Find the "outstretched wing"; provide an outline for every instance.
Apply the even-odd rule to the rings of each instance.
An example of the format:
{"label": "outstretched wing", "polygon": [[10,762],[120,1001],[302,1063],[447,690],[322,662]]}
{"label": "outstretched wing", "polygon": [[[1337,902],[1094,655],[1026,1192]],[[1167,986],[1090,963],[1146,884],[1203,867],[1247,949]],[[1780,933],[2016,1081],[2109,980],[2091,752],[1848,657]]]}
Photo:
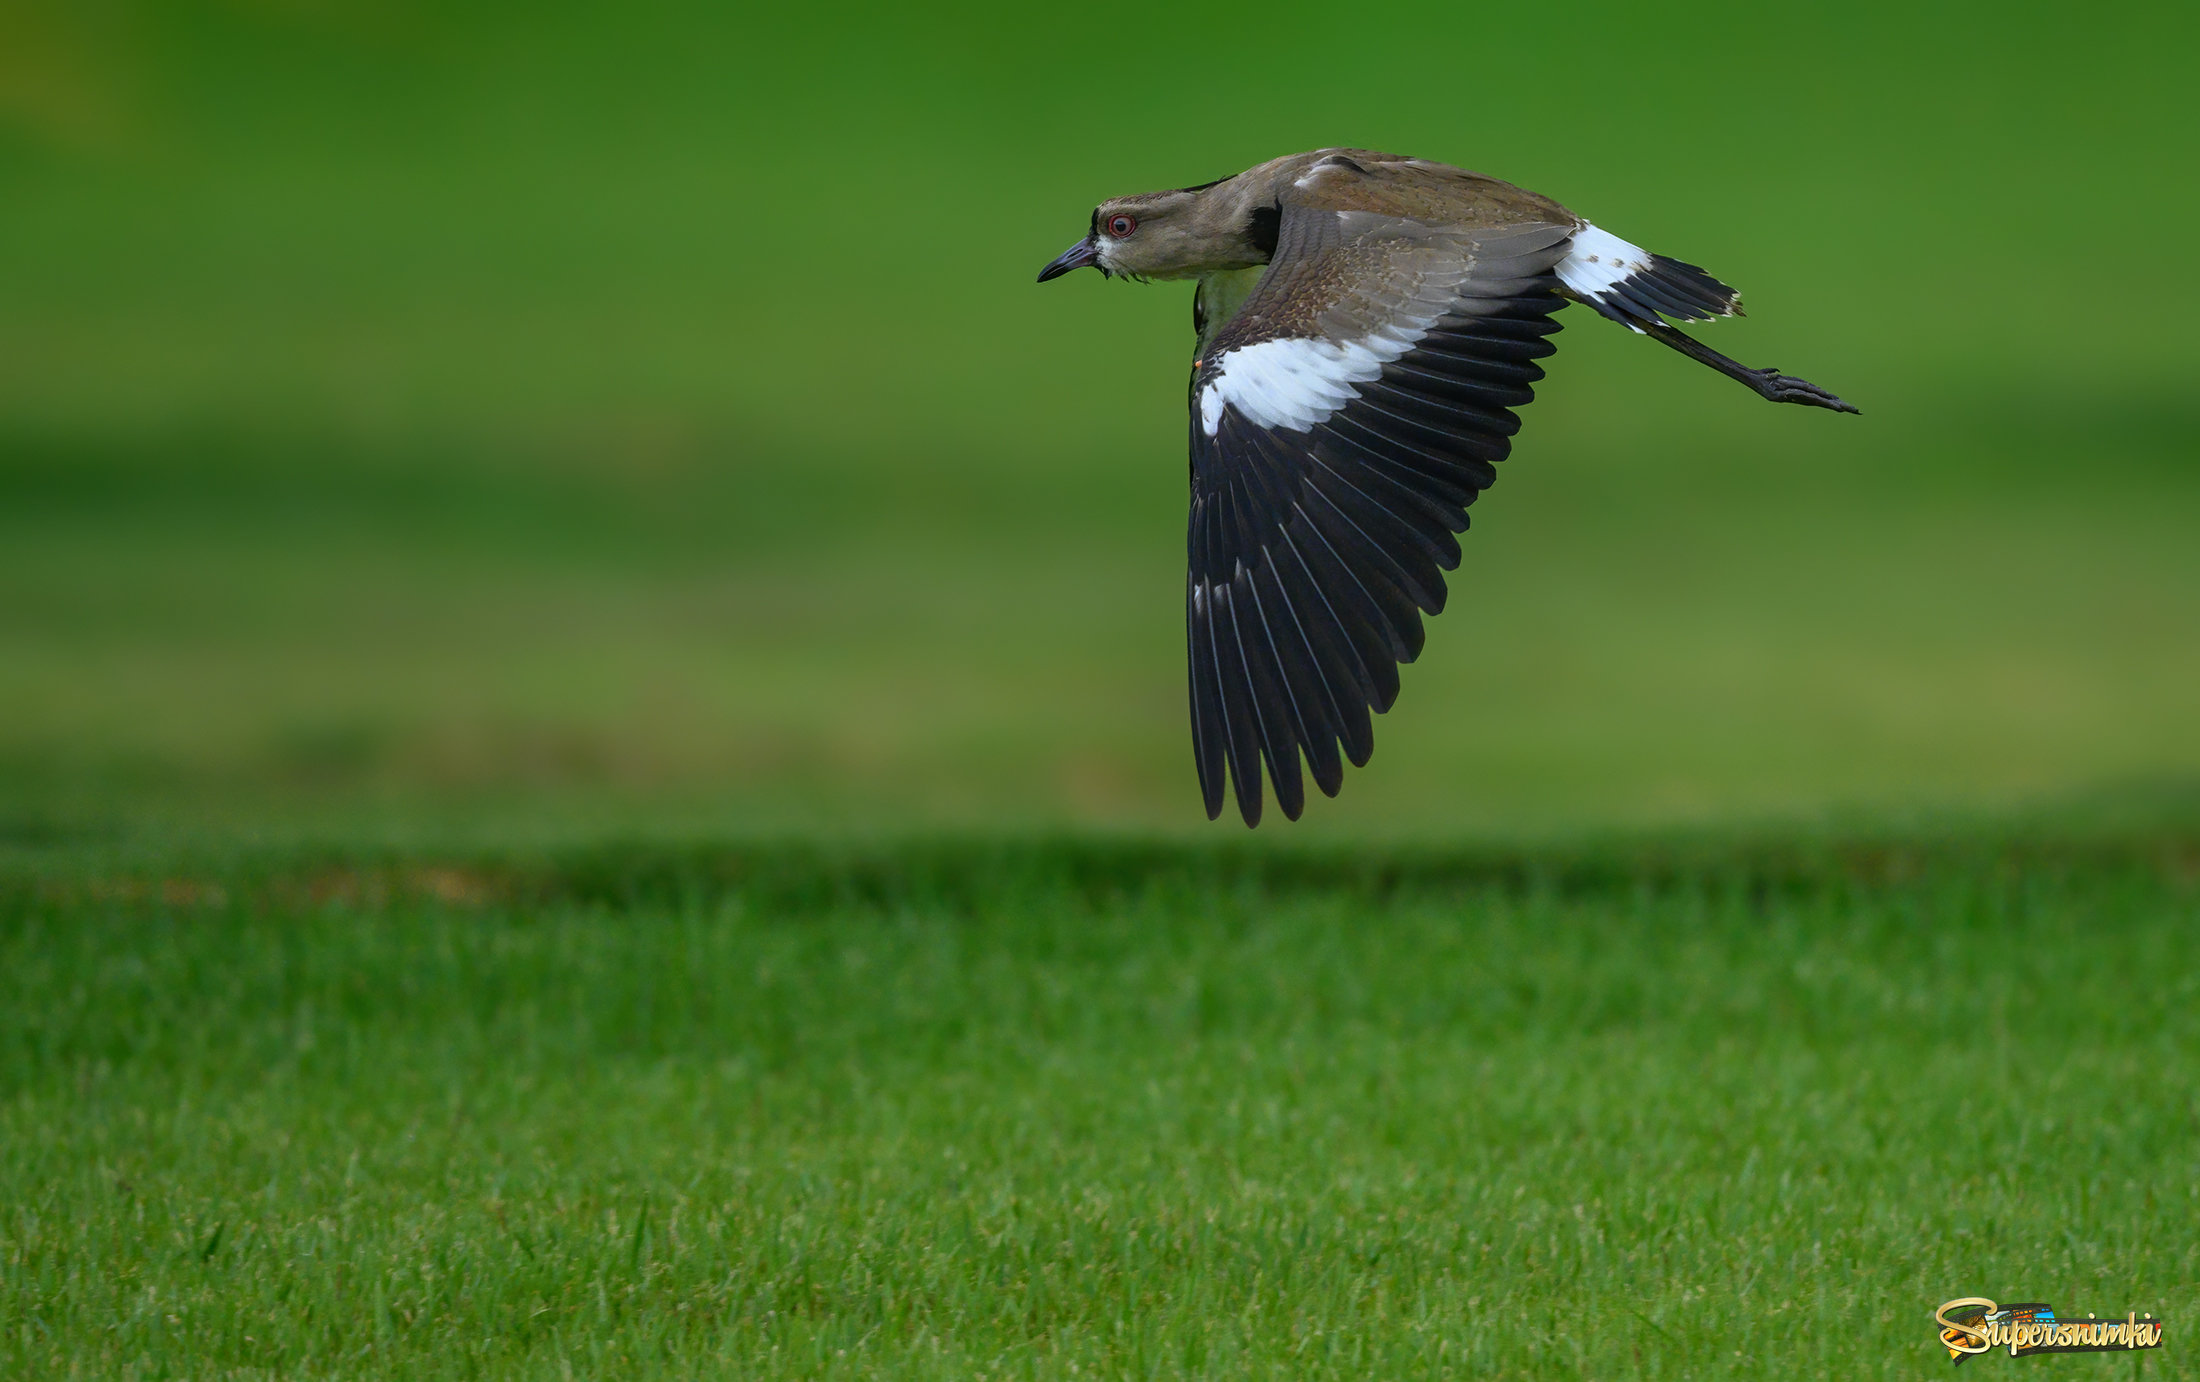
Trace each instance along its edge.
{"label": "outstretched wing", "polygon": [[1223,810],[1225,766],[1247,825],[1261,816],[1263,764],[1285,815],[1296,820],[1305,804],[1300,757],[1325,794],[1338,792],[1345,759],[1362,766],[1372,751],[1371,714],[1388,710],[1399,692],[1397,665],[1415,659],[1423,644],[1421,614],[1441,611],[1472,501],[1489,486],[1519,424],[1512,410],[1531,401],[1562,303],[1553,270],[1575,228],[1567,216],[1494,225],[1438,225],[1410,216],[1326,207],[1312,175],[1284,200],[1275,257],[1239,310],[1222,324],[1207,323],[1190,390],[1191,500],[1187,613],[1191,714],[1198,775],[1210,819]]}

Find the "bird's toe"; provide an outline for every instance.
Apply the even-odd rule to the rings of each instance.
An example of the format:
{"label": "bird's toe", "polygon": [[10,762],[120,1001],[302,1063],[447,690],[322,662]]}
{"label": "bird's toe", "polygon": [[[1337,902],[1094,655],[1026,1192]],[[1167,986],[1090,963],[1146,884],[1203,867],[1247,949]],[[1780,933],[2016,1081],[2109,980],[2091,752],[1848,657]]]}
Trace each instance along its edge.
{"label": "bird's toe", "polygon": [[1835,411],[1855,414],[1861,411],[1828,391],[1804,379],[1784,375],[1775,367],[1768,367],[1757,371],[1759,391],[1769,400],[1824,408]]}

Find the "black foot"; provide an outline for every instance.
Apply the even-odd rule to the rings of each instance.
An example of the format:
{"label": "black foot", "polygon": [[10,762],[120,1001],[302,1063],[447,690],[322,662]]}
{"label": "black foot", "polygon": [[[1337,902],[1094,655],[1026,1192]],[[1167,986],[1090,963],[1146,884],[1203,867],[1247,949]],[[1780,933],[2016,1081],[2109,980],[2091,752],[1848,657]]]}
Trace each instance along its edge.
{"label": "black foot", "polygon": [[1850,414],[1860,414],[1860,410],[1829,392],[1803,379],[1782,375],[1774,367],[1747,371],[1752,378],[1746,381],[1763,397],[1771,401],[1818,407]]}

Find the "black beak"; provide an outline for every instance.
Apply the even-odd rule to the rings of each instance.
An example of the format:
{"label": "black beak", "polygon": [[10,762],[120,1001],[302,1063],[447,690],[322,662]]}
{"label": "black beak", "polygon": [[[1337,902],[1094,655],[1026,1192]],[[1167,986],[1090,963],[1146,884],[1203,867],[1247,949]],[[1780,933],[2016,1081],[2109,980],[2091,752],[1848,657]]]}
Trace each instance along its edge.
{"label": "black beak", "polygon": [[1037,281],[1042,283],[1063,275],[1081,267],[1098,265],[1097,247],[1089,237],[1078,242],[1043,268],[1039,273]]}

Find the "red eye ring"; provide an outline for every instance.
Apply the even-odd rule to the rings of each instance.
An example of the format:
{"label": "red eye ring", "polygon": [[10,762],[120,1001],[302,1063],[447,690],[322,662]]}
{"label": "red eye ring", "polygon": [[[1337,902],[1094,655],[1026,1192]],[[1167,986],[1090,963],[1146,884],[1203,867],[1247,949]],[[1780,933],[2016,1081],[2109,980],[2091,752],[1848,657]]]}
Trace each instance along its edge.
{"label": "red eye ring", "polygon": [[1138,224],[1135,218],[1128,215],[1118,214],[1108,219],[1105,225],[1106,232],[1113,238],[1126,238],[1134,232]]}

